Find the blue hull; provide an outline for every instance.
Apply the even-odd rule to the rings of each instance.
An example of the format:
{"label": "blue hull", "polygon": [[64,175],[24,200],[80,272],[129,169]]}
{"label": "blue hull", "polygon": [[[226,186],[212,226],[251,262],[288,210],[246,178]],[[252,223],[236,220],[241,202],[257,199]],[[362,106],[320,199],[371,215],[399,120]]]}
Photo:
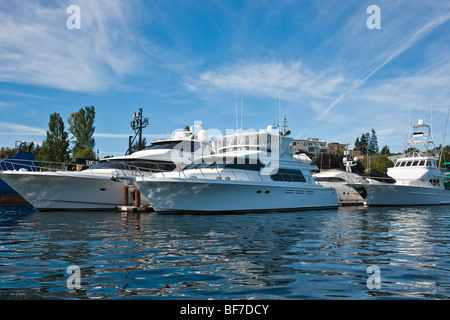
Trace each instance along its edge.
{"label": "blue hull", "polygon": [[[37,165],[35,161],[34,153],[19,150],[13,157],[8,157],[1,161],[0,162],[0,171],[13,170],[18,170],[24,168],[30,170],[30,167],[34,167]],[[1,179],[0,180],[0,203],[22,203],[27,201],[17,193],[17,192]]]}

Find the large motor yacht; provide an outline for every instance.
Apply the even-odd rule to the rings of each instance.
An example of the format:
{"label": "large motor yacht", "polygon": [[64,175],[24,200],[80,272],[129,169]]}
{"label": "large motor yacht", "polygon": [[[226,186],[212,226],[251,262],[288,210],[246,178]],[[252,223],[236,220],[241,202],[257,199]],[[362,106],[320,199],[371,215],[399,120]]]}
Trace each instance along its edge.
{"label": "large motor yacht", "polygon": [[394,167],[388,168],[387,175],[394,179],[395,183],[362,184],[364,185],[351,184],[363,197],[367,206],[393,206],[416,205],[433,205],[450,204],[450,190],[446,189],[445,185],[446,177],[438,168],[439,156],[435,151],[430,126],[426,124],[423,120],[419,120],[417,125],[414,125],[412,134],[406,145],[405,150],[400,158],[397,159]]}
{"label": "large motor yacht", "polygon": [[315,183],[310,171],[319,169],[294,157],[290,145],[292,139],[269,126],[266,130],[261,130],[257,132],[240,132],[224,137],[222,145],[216,154],[195,159],[194,163],[183,170],[158,173],[151,175],[142,174],[135,177],[127,177],[149,201],[155,211],[159,213],[172,213],[195,212],[199,213],[222,212],[253,212],[332,208],[339,207],[335,190],[326,188]]}
{"label": "large motor yacht", "polygon": [[[0,172],[0,177],[6,182],[33,206],[40,211],[51,210],[91,210],[114,209],[119,205],[123,204],[125,183],[112,179],[118,171],[122,172],[138,166],[141,171],[152,172],[170,171],[179,166],[188,166],[196,156],[203,154],[211,154],[210,144],[205,130],[194,131],[191,127],[191,131],[175,131],[169,139],[154,141],[146,149],[124,156],[107,158],[103,159],[96,165],[81,171],[51,170],[47,167],[33,166],[27,169],[21,169],[15,170],[14,163],[11,170]],[[145,206],[149,204],[145,197],[141,199],[141,204]]]}

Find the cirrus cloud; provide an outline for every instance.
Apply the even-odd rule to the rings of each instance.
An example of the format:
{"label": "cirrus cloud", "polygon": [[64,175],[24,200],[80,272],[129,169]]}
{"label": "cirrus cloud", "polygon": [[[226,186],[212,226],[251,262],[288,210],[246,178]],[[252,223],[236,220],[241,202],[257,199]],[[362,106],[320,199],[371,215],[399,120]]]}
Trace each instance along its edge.
{"label": "cirrus cloud", "polygon": [[295,101],[302,97],[307,98],[313,97],[316,98],[328,99],[339,90],[345,81],[344,77],[337,73],[333,72],[323,72],[310,70],[299,61],[288,62],[268,61],[242,61],[235,64],[221,67],[201,73],[195,78],[188,78],[185,82],[185,87],[191,91],[197,91],[212,90],[265,97],[277,97],[282,94],[283,99]]}

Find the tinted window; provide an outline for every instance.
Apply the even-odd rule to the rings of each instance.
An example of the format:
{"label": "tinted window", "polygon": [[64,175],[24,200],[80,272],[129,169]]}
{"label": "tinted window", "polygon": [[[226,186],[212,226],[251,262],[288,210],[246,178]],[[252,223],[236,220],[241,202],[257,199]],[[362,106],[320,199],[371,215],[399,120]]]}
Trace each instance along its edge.
{"label": "tinted window", "polygon": [[342,178],[338,177],[316,177],[315,180],[321,182],[319,181],[328,182],[344,182],[346,181]]}
{"label": "tinted window", "polygon": [[177,142],[172,142],[168,143],[164,142],[157,142],[159,143],[154,143],[149,146],[145,148],[145,150],[162,149],[172,149],[179,143]]}
{"label": "tinted window", "polygon": [[260,171],[264,166],[259,160],[245,158],[243,162],[242,158],[238,160],[236,158],[232,159],[228,159],[228,162],[225,157],[222,159],[223,163],[209,163],[193,164],[189,165],[186,169],[193,169],[216,168],[222,168],[242,170]]}
{"label": "tinted window", "polygon": [[281,169],[280,168],[276,174],[271,175],[271,179],[274,181],[296,182],[306,182],[306,180],[303,175],[301,171],[297,170]]}

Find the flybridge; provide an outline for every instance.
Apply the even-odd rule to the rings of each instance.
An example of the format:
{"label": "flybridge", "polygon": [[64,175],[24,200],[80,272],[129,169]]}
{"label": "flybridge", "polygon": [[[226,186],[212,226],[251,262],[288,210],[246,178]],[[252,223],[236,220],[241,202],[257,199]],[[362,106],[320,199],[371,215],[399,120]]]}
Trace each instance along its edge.
{"label": "flybridge", "polygon": [[[434,148],[434,144],[431,135],[430,125],[425,124],[424,120],[420,119],[417,125],[413,126],[413,132],[410,139],[406,144],[408,148],[408,146],[415,146],[420,147],[421,145],[422,150],[408,150],[409,156],[428,156],[429,150],[430,152]],[[406,156],[406,149],[405,154]]]}
{"label": "flybridge", "polygon": [[241,133],[240,132],[225,136],[223,140],[222,148],[219,149],[219,153],[242,150],[256,150],[268,152],[273,152],[275,151],[281,154],[287,151],[292,153],[290,146],[292,139],[280,133],[278,129],[275,129],[269,125],[266,130],[254,131],[245,131]]}

